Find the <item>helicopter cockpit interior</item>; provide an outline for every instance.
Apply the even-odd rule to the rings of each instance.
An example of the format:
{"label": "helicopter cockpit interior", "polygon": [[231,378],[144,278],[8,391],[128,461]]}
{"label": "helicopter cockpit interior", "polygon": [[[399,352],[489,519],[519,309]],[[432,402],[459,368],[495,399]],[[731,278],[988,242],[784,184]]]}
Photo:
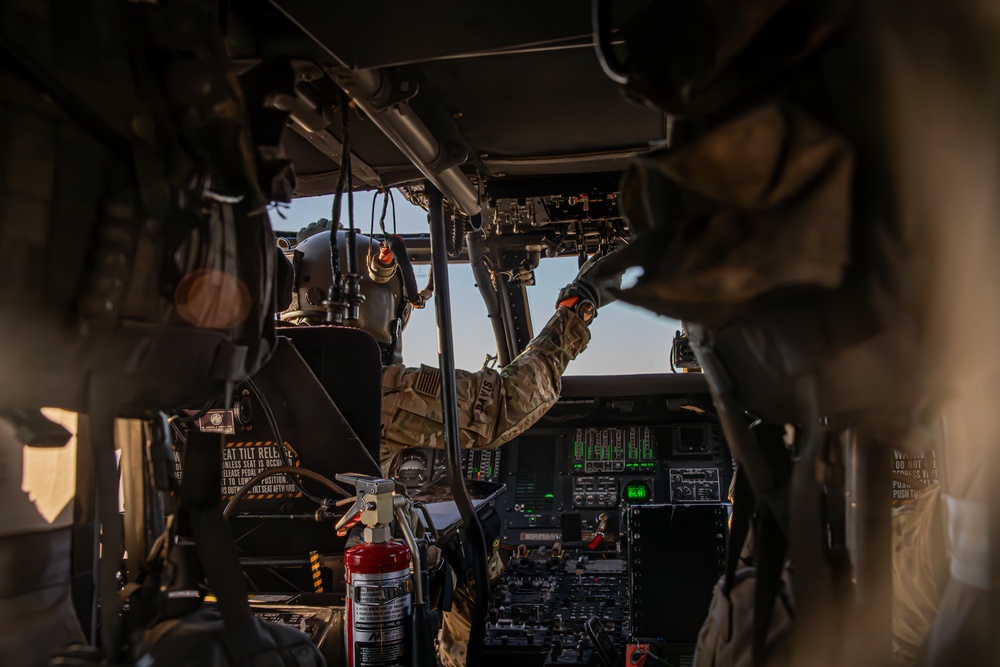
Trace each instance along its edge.
{"label": "helicopter cockpit interior", "polygon": [[[0,522],[0,663],[28,667],[508,665],[688,666],[997,664],[1000,497],[988,482],[1000,461],[989,444],[1000,431],[996,410],[1000,210],[995,191],[1000,18],[987,3],[920,0],[904,12],[891,2],[769,0],[421,2],[384,6],[292,0],[0,1],[0,253],[8,273],[0,288],[0,497],[8,508]],[[532,304],[547,267],[571,263],[630,278],[613,297],[668,320],[637,332],[655,352],[644,373],[556,374],[557,396],[496,446],[463,449],[463,401],[485,413],[494,379],[507,380],[547,326]],[[426,418],[441,426],[387,458],[386,372],[401,363],[411,366]],[[476,342],[488,356],[471,395],[457,390],[455,347],[473,317],[489,331]],[[411,306],[433,321],[436,358],[411,362],[404,332]],[[396,300],[383,337],[363,323],[376,283]],[[330,285],[303,270],[305,248],[319,241]],[[420,229],[398,233],[393,220],[401,209],[419,210]],[[475,288],[476,312],[453,299],[456,276]],[[544,296],[558,314],[582,302],[561,292]],[[294,217],[304,201],[324,201],[322,216]]]}

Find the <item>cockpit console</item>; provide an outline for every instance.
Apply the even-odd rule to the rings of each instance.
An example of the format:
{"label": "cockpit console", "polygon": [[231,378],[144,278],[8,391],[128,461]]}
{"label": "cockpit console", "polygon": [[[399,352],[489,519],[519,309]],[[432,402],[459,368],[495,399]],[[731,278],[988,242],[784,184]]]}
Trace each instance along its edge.
{"label": "cockpit console", "polygon": [[[463,451],[463,475],[473,484],[502,485],[504,492],[489,503],[501,527],[495,544],[505,568],[492,586],[483,660],[485,665],[507,664],[513,654],[530,665],[598,665],[611,649],[617,657],[642,644],[676,665],[689,660],[716,581],[723,572],[728,525],[728,492],[734,465],[712,407],[703,375],[679,373],[602,382],[594,378],[564,377],[563,397],[533,428],[498,449]],[[440,450],[415,449],[405,452],[398,480],[417,493],[445,474]]]}

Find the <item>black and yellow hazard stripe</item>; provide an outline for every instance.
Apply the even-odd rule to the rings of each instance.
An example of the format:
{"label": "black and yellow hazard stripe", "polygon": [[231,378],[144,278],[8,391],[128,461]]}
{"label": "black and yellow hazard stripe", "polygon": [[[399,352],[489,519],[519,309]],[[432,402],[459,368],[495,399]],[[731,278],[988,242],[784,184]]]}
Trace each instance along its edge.
{"label": "black and yellow hazard stripe", "polygon": [[324,589],[322,581],[322,574],[320,568],[320,561],[318,551],[312,551],[309,553],[310,565],[312,575],[314,590],[317,593],[323,593]]}

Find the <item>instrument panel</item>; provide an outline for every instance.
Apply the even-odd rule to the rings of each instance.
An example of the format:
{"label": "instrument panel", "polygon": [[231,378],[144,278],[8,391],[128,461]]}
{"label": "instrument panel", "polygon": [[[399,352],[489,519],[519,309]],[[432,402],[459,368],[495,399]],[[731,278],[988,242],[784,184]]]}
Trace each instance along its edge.
{"label": "instrument panel", "polygon": [[[406,486],[411,496],[430,483],[446,478],[447,469],[443,450],[423,448],[413,448],[404,451],[395,479]],[[462,464],[463,476],[471,481],[499,482],[503,448],[494,450],[463,450],[462,455]]]}
{"label": "instrument panel", "polygon": [[578,384],[568,377],[562,399],[534,426],[502,449],[498,481],[506,485],[501,542],[511,555],[492,597],[483,665],[506,665],[514,653],[524,665],[601,665],[597,653],[613,655],[611,664],[622,664],[630,646],[649,645],[669,664],[690,664],[701,623],[707,613],[714,585],[724,569],[728,513],[727,493],[734,466],[702,376],[666,376],[638,385],[633,378],[609,387],[603,382]]}
{"label": "instrument panel", "polygon": [[[613,541],[617,535],[617,511],[620,506],[662,503],[689,504],[719,504],[724,502],[732,472],[732,461],[723,441],[719,425],[706,419],[698,421],[684,414],[674,416],[679,421],[669,423],[670,414],[657,416],[666,423],[647,425],[559,428],[535,427],[508,447],[500,469],[499,481],[508,486],[503,541],[512,544],[525,544],[592,541],[596,532],[604,532],[604,538]],[[597,531],[605,514],[603,530]]]}
{"label": "instrument panel", "polygon": [[[496,449],[463,451],[463,474],[467,479],[506,484],[507,490],[500,502],[503,512],[503,542],[511,545],[592,542],[595,532],[603,532],[605,541],[614,544],[619,533],[619,508],[625,505],[664,504],[725,504],[734,466],[712,407],[703,375],[673,374],[629,379],[612,385],[592,378],[565,377],[563,396],[545,417],[519,437]],[[404,452],[397,478],[413,492],[447,475],[443,450],[413,449]]]}

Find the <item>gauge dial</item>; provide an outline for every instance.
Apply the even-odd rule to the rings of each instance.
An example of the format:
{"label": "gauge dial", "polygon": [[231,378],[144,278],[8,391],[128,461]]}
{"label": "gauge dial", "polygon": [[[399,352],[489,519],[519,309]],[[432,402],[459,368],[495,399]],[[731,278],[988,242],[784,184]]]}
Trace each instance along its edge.
{"label": "gauge dial", "polygon": [[428,463],[426,455],[422,452],[418,450],[412,450],[404,452],[398,474],[398,478],[406,485],[423,484],[426,480],[426,472]]}

